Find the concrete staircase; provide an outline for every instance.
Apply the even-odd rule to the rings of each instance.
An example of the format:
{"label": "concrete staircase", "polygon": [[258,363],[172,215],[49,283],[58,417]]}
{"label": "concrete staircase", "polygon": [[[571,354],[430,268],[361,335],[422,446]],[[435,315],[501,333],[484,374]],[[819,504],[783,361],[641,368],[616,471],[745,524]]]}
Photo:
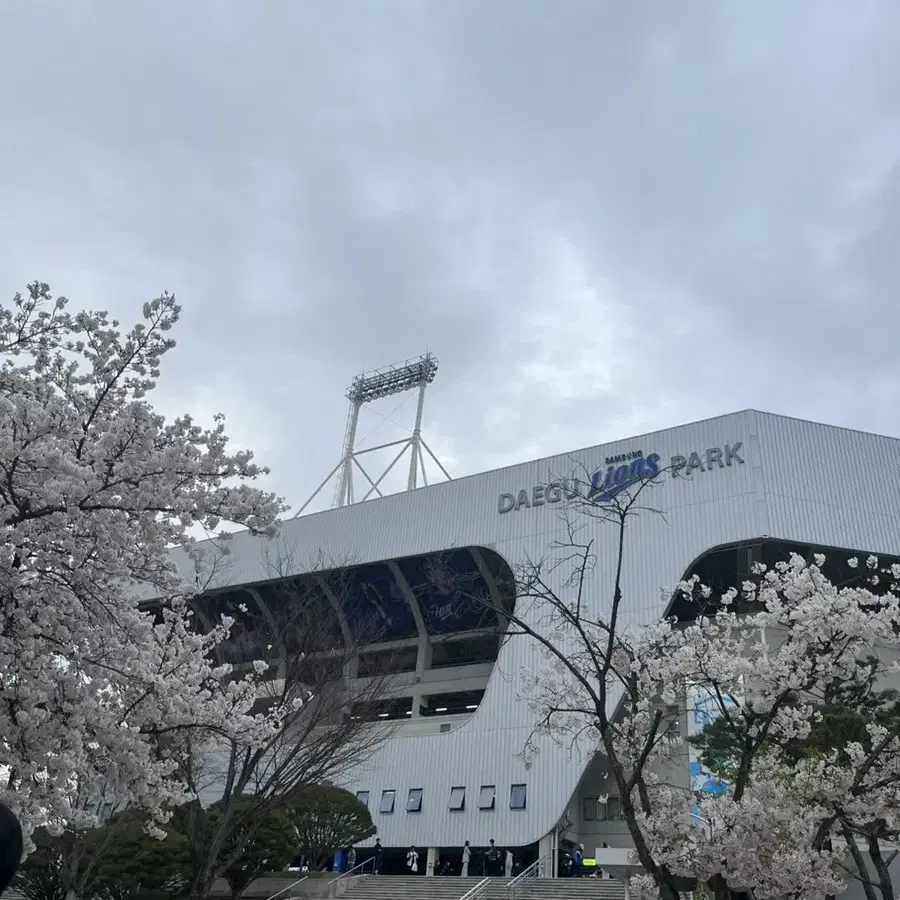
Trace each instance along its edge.
{"label": "concrete staircase", "polygon": [[625,900],[625,884],[617,880],[593,878],[545,879],[531,879],[522,883],[522,890],[518,892],[519,900]]}
{"label": "concrete staircase", "polygon": [[[458,900],[483,880],[479,877],[361,876],[352,880],[340,896],[346,900]],[[517,900],[625,900],[624,884],[616,880],[587,878],[577,879],[534,878],[519,882]],[[507,885],[510,879],[492,878],[480,900],[507,900]]]}
{"label": "concrete staircase", "polygon": [[[353,879],[341,896],[345,900],[458,900],[482,881],[484,877],[437,876],[433,877],[417,876],[362,876]],[[506,878],[492,878],[489,887],[489,892],[484,895],[483,900],[506,900]]]}

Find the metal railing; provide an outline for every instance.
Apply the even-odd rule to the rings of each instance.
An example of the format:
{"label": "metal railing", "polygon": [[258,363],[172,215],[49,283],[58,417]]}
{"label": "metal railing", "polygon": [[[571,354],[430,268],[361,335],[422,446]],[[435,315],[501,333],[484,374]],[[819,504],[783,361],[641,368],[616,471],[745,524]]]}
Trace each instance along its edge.
{"label": "metal railing", "polygon": [[463,895],[459,900],[479,900],[484,897],[491,879],[486,877]]}
{"label": "metal railing", "polygon": [[508,900],[513,900],[519,896],[519,892],[524,888],[523,882],[531,878],[540,878],[545,877],[546,870],[550,861],[549,857],[544,856],[537,860],[525,869],[507,884],[507,896]]}
{"label": "metal railing", "polygon": [[302,877],[296,881],[283,888],[274,894],[267,898],[267,900],[274,900],[293,888],[297,885],[309,878],[308,874]]}
{"label": "metal railing", "polygon": [[[335,898],[341,894],[346,885],[346,879],[353,875],[358,876],[366,874],[366,868],[369,867],[373,875],[375,872],[375,857],[373,856],[332,880],[328,884],[328,898]],[[341,882],[345,883],[340,885]]]}

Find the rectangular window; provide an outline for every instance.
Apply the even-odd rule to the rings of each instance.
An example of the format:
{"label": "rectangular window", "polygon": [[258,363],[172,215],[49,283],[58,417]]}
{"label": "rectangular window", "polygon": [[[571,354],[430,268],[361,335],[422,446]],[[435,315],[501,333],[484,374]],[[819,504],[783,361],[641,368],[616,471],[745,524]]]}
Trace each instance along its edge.
{"label": "rectangular window", "polygon": [[451,788],[449,806],[450,811],[463,811],[465,808],[465,800],[466,788],[464,787],[455,787]]}
{"label": "rectangular window", "polygon": [[615,821],[621,819],[619,797],[608,797],[605,806],[605,817],[607,821]]}
{"label": "rectangular window", "polygon": [[583,800],[583,820],[587,822],[591,822],[595,821],[597,812],[597,802],[595,797],[585,797]]}
{"label": "rectangular window", "polygon": [[493,810],[495,807],[496,793],[496,785],[483,785],[480,789],[478,810]]}
{"label": "rectangular window", "polygon": [[421,812],[422,807],[423,789],[410,789],[409,791],[406,809],[407,812]]}
{"label": "rectangular window", "polygon": [[526,806],[527,789],[525,784],[512,784],[510,791],[510,809],[517,810],[524,810]]}
{"label": "rectangular window", "polygon": [[381,802],[379,811],[382,813],[393,813],[394,810],[396,790],[384,790],[382,793]]}
{"label": "rectangular window", "polygon": [[369,798],[370,794],[369,791],[359,791],[356,793],[356,797],[359,802],[368,807],[369,803]]}

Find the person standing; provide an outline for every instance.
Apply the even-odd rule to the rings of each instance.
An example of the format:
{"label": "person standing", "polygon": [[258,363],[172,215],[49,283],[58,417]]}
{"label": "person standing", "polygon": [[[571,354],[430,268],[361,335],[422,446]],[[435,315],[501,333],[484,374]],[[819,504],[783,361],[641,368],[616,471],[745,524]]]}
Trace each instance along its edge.
{"label": "person standing", "polygon": [[350,847],[347,852],[346,860],[347,872],[350,872],[354,870],[356,866],[356,852],[354,847]]}
{"label": "person standing", "polygon": [[383,852],[383,848],[381,844],[380,839],[376,839],[374,850],[374,874],[381,874]]}
{"label": "person standing", "polygon": [[461,877],[468,877],[471,852],[469,841],[466,840],[462,852],[462,860]]}
{"label": "person standing", "polygon": [[574,853],[572,867],[572,877],[580,878],[583,877],[583,858],[584,848],[583,844],[579,844]]}
{"label": "person standing", "polygon": [[407,865],[411,872],[415,874],[418,870],[418,853],[415,846],[411,846],[407,855]]}
{"label": "person standing", "polygon": [[512,874],[513,864],[513,854],[511,850],[507,848],[505,855],[505,878],[511,878]]}
{"label": "person standing", "polygon": [[488,851],[486,857],[487,864],[485,874],[489,876],[494,876],[499,874],[500,858],[500,853],[498,848],[496,847],[494,839],[490,839]]}

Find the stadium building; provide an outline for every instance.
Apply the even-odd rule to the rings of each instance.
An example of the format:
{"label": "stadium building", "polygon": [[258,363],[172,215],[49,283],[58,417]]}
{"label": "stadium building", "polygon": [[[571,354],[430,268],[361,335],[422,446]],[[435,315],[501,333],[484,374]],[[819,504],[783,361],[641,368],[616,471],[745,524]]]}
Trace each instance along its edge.
{"label": "stadium building", "polygon": [[[524,861],[546,857],[554,867],[561,851],[580,842],[609,870],[624,874],[629,838],[615,796],[603,778],[603,759],[569,752],[548,742],[528,767],[521,754],[534,725],[534,714],[520,698],[519,672],[540,660],[533,641],[523,637],[502,640],[507,624],[501,610],[514,608],[513,569],[525,559],[542,559],[554,541],[567,541],[565,478],[577,469],[594,476],[595,489],[613,493],[634,478],[656,475],[651,504],[665,514],[636,517],[628,527],[623,587],[628,621],[642,623],[673,612],[673,587],[692,572],[719,590],[743,581],[755,561],[774,562],[794,550],[808,555],[814,549],[900,555],[900,440],[748,410],[296,518],[285,523],[280,539],[292,570],[278,575],[309,579],[307,588],[328,598],[337,620],[334,630],[358,634],[377,620],[379,629],[360,655],[358,677],[384,663],[392,667],[391,695],[379,707],[353,711],[397,726],[387,744],[345,781],[368,806],[387,856],[415,844],[426,860],[457,858],[464,843],[514,848]],[[242,534],[233,537],[229,564],[207,595],[218,612],[249,603],[263,610],[274,582],[267,541]],[[615,547],[597,524],[597,570],[586,601],[599,609],[609,596]],[[265,638],[246,628],[233,643],[234,662],[264,654]],[[491,613],[459,595],[458,583],[490,600]],[[687,710],[686,731],[702,720],[702,710]],[[685,750],[685,784],[703,774],[692,770]],[[352,561],[339,569],[321,567],[321,559]]]}

